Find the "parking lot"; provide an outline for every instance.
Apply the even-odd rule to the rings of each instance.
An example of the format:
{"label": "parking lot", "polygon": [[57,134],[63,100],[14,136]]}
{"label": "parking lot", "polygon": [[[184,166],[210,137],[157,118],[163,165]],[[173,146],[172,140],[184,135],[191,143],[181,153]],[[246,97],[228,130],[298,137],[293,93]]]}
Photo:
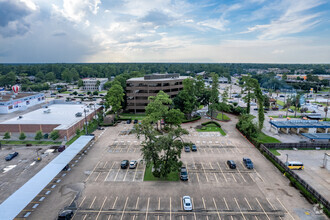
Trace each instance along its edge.
{"label": "parking lot", "polygon": [[[47,197],[30,215],[31,219],[51,217],[55,219],[58,213],[66,207],[75,210],[74,219],[182,219],[220,219],[298,219],[302,217],[306,219],[315,219],[312,206],[303,198],[297,190],[290,186],[288,180],[251,145],[233,129],[227,136],[218,136],[214,134],[194,136],[193,132],[189,135],[184,136],[184,140],[194,142],[197,147],[197,152],[182,152],[181,159],[188,172],[188,181],[169,182],[165,181],[143,181],[145,166],[143,162],[140,149],[141,140],[138,140],[134,134],[122,134],[123,130],[131,129],[132,125],[121,124],[115,127],[108,128],[100,134],[96,133],[96,142],[85,155],[66,174]],[[121,160],[138,160],[137,169],[120,169]],[[182,205],[182,198],[188,194],[192,199],[193,210],[189,212],[184,211]],[[247,169],[242,162],[243,157],[250,157],[254,164],[254,169]],[[227,160],[235,160],[237,169],[230,169],[226,163]],[[228,132],[231,128],[229,123],[223,126]],[[186,128],[193,131],[190,123]],[[325,219],[322,215],[316,219]]]}

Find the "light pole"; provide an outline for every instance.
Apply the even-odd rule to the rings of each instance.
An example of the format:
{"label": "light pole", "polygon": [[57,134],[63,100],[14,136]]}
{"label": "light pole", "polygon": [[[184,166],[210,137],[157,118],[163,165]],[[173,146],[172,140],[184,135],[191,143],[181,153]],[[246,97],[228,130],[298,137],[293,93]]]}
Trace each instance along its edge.
{"label": "light pole", "polygon": [[288,166],[288,154],[286,154],[286,166]]}

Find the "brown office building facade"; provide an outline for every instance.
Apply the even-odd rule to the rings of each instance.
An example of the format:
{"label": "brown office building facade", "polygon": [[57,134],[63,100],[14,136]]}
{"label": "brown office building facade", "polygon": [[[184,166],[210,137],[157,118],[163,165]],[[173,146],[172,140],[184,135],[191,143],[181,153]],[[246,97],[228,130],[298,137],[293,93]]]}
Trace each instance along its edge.
{"label": "brown office building facade", "polygon": [[135,78],[128,79],[126,82],[127,86],[126,85],[127,101],[127,106],[126,110],[135,113],[140,113],[145,112],[145,108],[148,103],[148,96],[156,96],[158,92],[162,90],[166,93],[173,99],[183,88],[183,80],[189,77],[185,76],[181,76],[178,74],[154,74],[152,75],[146,75],[145,77]]}

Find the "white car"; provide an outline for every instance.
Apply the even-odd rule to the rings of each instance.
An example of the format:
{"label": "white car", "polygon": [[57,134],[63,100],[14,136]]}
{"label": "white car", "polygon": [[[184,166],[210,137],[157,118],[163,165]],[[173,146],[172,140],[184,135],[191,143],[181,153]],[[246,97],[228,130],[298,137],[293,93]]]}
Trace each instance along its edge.
{"label": "white car", "polygon": [[133,169],[137,167],[137,161],[133,160],[131,160],[129,164],[129,169]]}
{"label": "white car", "polygon": [[182,200],[183,204],[183,209],[186,211],[192,211],[192,204],[190,196],[183,196]]}

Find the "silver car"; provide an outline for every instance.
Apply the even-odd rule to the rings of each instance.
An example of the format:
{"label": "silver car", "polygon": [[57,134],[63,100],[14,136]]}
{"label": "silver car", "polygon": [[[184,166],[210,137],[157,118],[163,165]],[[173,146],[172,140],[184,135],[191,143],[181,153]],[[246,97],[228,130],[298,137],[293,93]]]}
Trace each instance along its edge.
{"label": "silver car", "polygon": [[183,196],[182,200],[183,204],[183,209],[186,211],[192,211],[192,204],[190,196]]}
{"label": "silver car", "polygon": [[137,166],[137,161],[133,160],[131,160],[129,164],[129,169],[135,169]]}

